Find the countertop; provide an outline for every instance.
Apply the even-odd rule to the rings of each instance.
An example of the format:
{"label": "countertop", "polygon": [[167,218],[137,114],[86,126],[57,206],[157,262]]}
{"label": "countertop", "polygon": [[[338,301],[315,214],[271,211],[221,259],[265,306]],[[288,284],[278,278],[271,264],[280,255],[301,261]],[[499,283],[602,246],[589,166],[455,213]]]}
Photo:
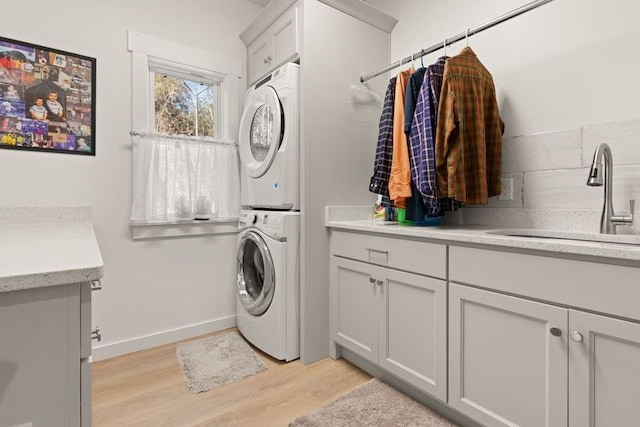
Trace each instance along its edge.
{"label": "countertop", "polygon": [[92,225],[87,221],[70,222],[4,223],[0,225],[0,292],[3,292],[97,280],[103,276],[103,262]]}
{"label": "countertop", "polygon": [[[372,220],[359,220],[355,219],[341,220],[334,220],[330,219],[326,221],[326,226],[332,229],[373,233],[395,237],[436,240],[444,244],[473,244],[532,251],[541,251],[541,255],[565,255],[595,257],[594,261],[600,258],[602,262],[622,262],[626,264],[640,267],[640,244],[598,242],[558,238],[545,238],[506,236],[492,233],[499,232],[505,228],[467,225],[461,226],[445,226],[423,227],[411,226],[394,223],[383,223]],[[628,241],[640,240],[640,236],[629,236]],[[517,233],[519,229],[512,229]]]}

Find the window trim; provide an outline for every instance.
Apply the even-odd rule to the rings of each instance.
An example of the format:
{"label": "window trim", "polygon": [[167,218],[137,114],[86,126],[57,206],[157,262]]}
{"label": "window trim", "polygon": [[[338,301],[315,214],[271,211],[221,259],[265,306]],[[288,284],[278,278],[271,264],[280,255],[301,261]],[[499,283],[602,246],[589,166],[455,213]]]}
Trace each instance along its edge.
{"label": "window trim", "polygon": [[[219,136],[215,139],[232,140],[237,138],[239,115],[239,81],[242,75],[242,65],[239,59],[217,55],[211,52],[134,31],[128,30],[128,49],[132,54],[132,132],[151,132],[155,131],[154,118],[152,66],[167,66],[171,70],[181,70],[193,79],[211,78],[221,81],[218,100],[221,126]],[[237,232],[237,219],[228,218],[203,221],[190,221],[178,223],[130,223],[133,240],[172,237],[182,237],[209,234],[228,234]]]}
{"label": "window trim", "polygon": [[154,123],[152,99],[153,83],[151,76],[153,66],[166,66],[170,69],[183,71],[192,78],[211,78],[220,80],[220,91],[219,96],[221,119],[220,139],[235,139],[237,135],[237,128],[239,117],[238,99],[239,97],[238,82],[241,77],[241,60],[222,56],[190,46],[165,40],[150,35],[128,30],[128,49],[132,54],[132,131],[149,132],[154,130]]}

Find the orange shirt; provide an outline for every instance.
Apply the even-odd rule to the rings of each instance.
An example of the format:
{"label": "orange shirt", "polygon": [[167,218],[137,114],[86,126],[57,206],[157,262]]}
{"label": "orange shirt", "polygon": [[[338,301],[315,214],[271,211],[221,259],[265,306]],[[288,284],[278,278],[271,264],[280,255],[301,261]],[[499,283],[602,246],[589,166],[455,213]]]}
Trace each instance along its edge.
{"label": "orange shirt", "polygon": [[406,88],[410,75],[414,73],[414,69],[410,68],[399,73],[396,81],[393,122],[393,149],[391,169],[389,180],[389,196],[396,207],[402,208],[406,208],[406,199],[411,197],[411,175],[408,146],[404,129],[404,109]]}

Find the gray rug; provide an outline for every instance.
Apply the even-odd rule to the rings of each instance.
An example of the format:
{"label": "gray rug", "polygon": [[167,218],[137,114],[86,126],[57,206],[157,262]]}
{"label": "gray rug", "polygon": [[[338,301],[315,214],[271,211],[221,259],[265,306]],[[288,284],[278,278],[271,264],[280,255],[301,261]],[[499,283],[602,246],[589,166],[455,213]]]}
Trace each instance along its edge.
{"label": "gray rug", "polygon": [[177,358],[187,385],[192,393],[198,393],[217,388],[255,374],[265,371],[267,368],[265,364],[237,332],[230,332],[224,334],[189,342],[178,344],[176,350]]}
{"label": "gray rug", "polygon": [[452,427],[457,425],[377,379],[373,378],[342,397],[327,405],[319,408],[304,416],[298,418],[289,424],[290,427],[323,427],[327,426],[338,427],[356,426],[389,427],[395,426],[402,427]]}

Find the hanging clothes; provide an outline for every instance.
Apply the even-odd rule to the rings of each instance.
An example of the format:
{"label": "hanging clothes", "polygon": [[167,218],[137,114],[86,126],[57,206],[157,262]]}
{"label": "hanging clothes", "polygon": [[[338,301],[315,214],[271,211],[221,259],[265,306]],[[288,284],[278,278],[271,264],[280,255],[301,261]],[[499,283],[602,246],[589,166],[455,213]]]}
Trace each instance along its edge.
{"label": "hanging clothes", "polygon": [[389,193],[389,180],[391,169],[393,146],[393,130],[395,97],[396,77],[392,77],[389,82],[385,95],[382,112],[379,124],[379,130],[374,165],[374,173],[370,180],[369,191],[383,196],[382,201],[382,206],[390,206]]}
{"label": "hanging clothes", "polygon": [[411,191],[411,197],[406,200],[405,207],[405,220],[415,222],[422,222],[427,214],[427,207],[424,202],[421,194],[416,184],[416,176],[419,165],[416,161],[419,153],[415,153],[410,143],[411,137],[411,130],[415,115],[415,111],[419,94],[424,81],[426,69],[422,67],[411,74],[406,87],[404,109],[404,129],[408,146],[411,181],[410,185]]}
{"label": "hanging clothes", "polygon": [[417,69],[414,73],[410,75],[406,88],[405,95],[404,114],[404,132],[409,135],[414,117],[415,110],[417,103],[417,99],[424,80],[427,69],[423,67]]}
{"label": "hanging clothes", "polygon": [[446,61],[443,80],[441,97],[438,108],[435,147],[436,170],[439,196],[453,198],[467,204],[486,204],[489,197],[499,195],[501,191],[500,175],[501,171],[502,139],[504,124],[499,115],[494,83],[491,75],[470,47],[464,47],[460,53]]}
{"label": "hanging clothes", "polygon": [[[436,63],[428,67],[427,72],[429,76],[431,95],[430,115],[432,123],[430,132],[427,134],[429,138],[428,143],[432,157],[433,173],[433,186],[437,195],[437,185],[435,173],[435,135],[437,124],[437,119],[439,104],[443,82],[443,78],[446,60],[450,58],[447,56],[443,56],[438,59]],[[438,203],[441,214],[446,211],[454,211],[464,206],[463,203],[451,197],[438,197]]]}
{"label": "hanging clothes", "polygon": [[393,122],[393,146],[392,163],[389,181],[389,196],[395,206],[401,208],[406,208],[406,199],[411,197],[411,174],[409,160],[409,155],[406,136],[404,129],[404,102],[407,83],[410,75],[414,73],[414,69],[410,68],[399,73],[396,82],[394,115]]}
{"label": "hanging clothes", "polygon": [[437,189],[434,146],[434,137],[435,131],[437,102],[439,97],[443,71],[446,57],[440,57],[436,63],[428,67],[425,73],[424,80],[417,98],[414,116],[411,125],[409,140],[410,151],[412,158],[412,177],[426,207],[427,214],[431,216],[440,216],[440,208]]}

